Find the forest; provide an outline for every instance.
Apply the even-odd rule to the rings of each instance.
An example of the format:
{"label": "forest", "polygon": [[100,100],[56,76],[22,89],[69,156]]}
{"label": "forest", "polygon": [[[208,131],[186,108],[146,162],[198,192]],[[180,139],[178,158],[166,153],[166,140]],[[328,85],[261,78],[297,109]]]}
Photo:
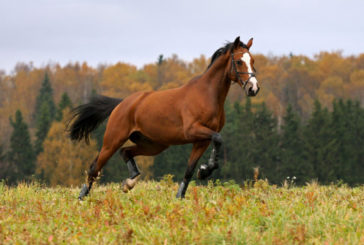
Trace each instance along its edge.
{"label": "forest", "polygon": [[[240,184],[253,179],[254,171],[259,172],[259,178],[267,179],[271,183],[279,184],[289,181],[302,185],[313,179],[322,184],[341,183],[356,185],[364,183],[364,54],[344,57],[340,52],[322,52],[312,57],[300,55],[276,56],[253,54],[261,89],[257,97],[247,98],[239,86],[235,84],[231,88],[225,105],[226,123],[222,133],[224,141],[221,154],[220,167],[213,177],[224,180],[233,180]],[[72,63],[62,66],[56,63],[50,63],[42,67],[34,67],[32,63],[18,63],[10,75],[0,70],[0,178],[9,184],[35,180],[48,185],[78,186],[85,181],[85,172],[101,146],[105,124],[101,125],[93,134],[90,144],[73,142],[68,138],[66,127],[72,108],[86,102],[94,94],[123,98],[137,91],[169,89],[180,86],[188,82],[191,78],[204,72],[210,60],[203,55],[191,61],[181,60],[176,54],[166,58],[161,54],[155,62],[139,68],[131,64],[121,62],[116,64],[92,67],[85,63]],[[174,175],[174,181],[180,181],[184,175],[191,145],[171,147],[156,157],[138,157],[136,160],[142,171],[142,179],[159,179],[168,174]],[[103,170],[100,183],[121,182],[127,175],[127,167],[116,153]],[[199,163],[206,161],[209,149]]]}

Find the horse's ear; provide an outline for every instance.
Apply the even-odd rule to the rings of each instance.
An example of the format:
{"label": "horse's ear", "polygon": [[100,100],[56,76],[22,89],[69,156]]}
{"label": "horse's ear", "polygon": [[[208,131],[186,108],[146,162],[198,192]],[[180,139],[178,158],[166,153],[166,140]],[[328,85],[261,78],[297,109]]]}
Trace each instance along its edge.
{"label": "horse's ear", "polygon": [[250,38],[250,39],[247,44],[246,46],[247,46],[249,50],[252,45],[253,43],[253,38]]}
{"label": "horse's ear", "polygon": [[240,45],[240,36],[239,36],[235,39],[233,47],[235,49],[239,47]]}

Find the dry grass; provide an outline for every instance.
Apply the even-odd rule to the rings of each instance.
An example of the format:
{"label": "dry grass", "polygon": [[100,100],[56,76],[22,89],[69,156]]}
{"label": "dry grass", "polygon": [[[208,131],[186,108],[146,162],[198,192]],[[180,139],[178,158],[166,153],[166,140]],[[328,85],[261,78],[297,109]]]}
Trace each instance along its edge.
{"label": "dry grass", "polygon": [[175,196],[178,185],[166,179],[160,182],[141,182],[129,194],[124,194],[118,184],[98,186],[92,190],[91,196],[82,202],[76,200],[80,188],[46,188],[36,184],[27,185],[23,184],[13,189],[0,183],[0,244],[123,244],[127,243],[138,244],[364,244],[364,186],[353,188],[343,186],[320,186],[314,182],[304,187],[275,187],[260,179],[253,187],[241,188],[233,183],[214,184],[210,182],[208,186],[196,186],[192,183],[184,200],[177,200]]}

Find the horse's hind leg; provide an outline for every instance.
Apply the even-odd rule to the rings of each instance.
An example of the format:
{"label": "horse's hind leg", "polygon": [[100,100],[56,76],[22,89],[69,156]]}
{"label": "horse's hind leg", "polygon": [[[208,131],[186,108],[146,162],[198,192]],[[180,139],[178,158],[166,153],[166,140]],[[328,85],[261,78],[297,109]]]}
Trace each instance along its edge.
{"label": "horse's hind leg", "polygon": [[88,195],[93,183],[96,179],[98,175],[103,167],[114,153],[126,142],[128,136],[127,135],[128,132],[121,131],[115,132],[112,127],[109,130],[107,127],[104,138],[103,145],[98,156],[97,157],[90,166],[88,173],[88,185],[84,184],[82,188],[79,196],[79,200]]}
{"label": "horse's hind leg", "polygon": [[120,146],[121,145],[117,146],[115,146],[111,148],[105,147],[103,146],[98,156],[93,162],[90,166],[88,173],[88,185],[84,184],[82,188],[79,196],[79,200],[82,200],[84,196],[87,196],[92,187],[93,182],[95,181],[99,174],[102,168],[116,151]]}
{"label": "horse's hind leg", "polygon": [[129,177],[123,183],[123,192],[127,192],[135,186],[137,181],[140,174],[139,170],[135,162],[134,157],[140,155],[148,156],[152,156],[157,154],[161,152],[167,148],[167,146],[162,145],[151,142],[144,139],[132,140],[138,144],[128,147],[124,147],[120,150],[120,154],[127,165],[129,172]]}

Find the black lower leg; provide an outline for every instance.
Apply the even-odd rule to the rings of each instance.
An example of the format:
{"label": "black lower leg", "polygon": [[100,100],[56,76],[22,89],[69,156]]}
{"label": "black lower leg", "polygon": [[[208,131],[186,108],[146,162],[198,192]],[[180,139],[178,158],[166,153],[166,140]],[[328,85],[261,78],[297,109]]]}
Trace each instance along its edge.
{"label": "black lower leg", "polygon": [[130,158],[127,162],[127,166],[129,171],[130,179],[133,179],[139,175],[140,175],[139,169],[138,168],[133,158]]}
{"label": "black lower leg", "polygon": [[180,185],[176,196],[178,198],[184,198],[185,196],[186,191],[189,183],[189,181],[187,181],[183,180]]}
{"label": "black lower leg", "polygon": [[133,179],[140,175],[140,172],[134,160],[133,155],[131,155],[130,151],[130,147],[125,147],[127,148],[123,148],[120,150],[120,154],[124,161],[126,162],[129,173],[130,179]]}
{"label": "black lower leg", "polygon": [[88,186],[87,184],[83,184],[83,185],[80,192],[78,199],[81,200],[86,196],[88,195],[92,187],[93,182],[96,178],[98,174],[95,168],[96,168],[95,166],[97,161],[97,157],[90,166],[90,168],[88,172]]}
{"label": "black lower leg", "polygon": [[213,148],[211,152],[210,157],[207,164],[201,164],[201,165],[198,171],[198,178],[200,179],[204,179],[210,176],[215,169],[218,169],[219,165],[218,164],[218,157],[219,151],[221,147],[222,143],[222,138],[220,134],[217,133],[212,136],[212,138]]}
{"label": "black lower leg", "polygon": [[178,198],[184,198],[185,196],[186,191],[188,187],[190,181],[193,175],[194,170],[197,163],[197,161],[193,161],[193,163],[188,166],[183,180],[180,185],[176,196]]}

